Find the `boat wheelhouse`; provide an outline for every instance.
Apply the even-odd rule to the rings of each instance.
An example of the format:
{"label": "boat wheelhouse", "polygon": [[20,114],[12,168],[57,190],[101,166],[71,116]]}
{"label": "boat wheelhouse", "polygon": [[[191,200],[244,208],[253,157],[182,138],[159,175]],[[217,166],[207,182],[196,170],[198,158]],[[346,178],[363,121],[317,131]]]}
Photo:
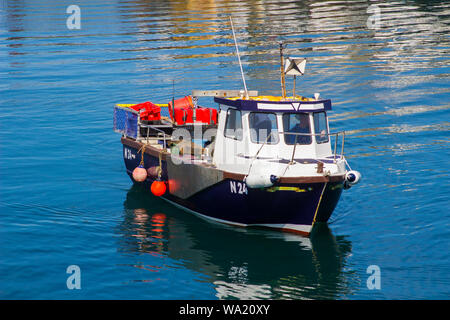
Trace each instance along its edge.
{"label": "boat wheelhouse", "polygon": [[[215,159],[215,163],[222,169],[231,168],[235,171],[248,174],[249,165],[257,163],[261,160],[269,161],[279,165],[273,165],[264,170],[279,178],[301,174],[313,175],[317,173],[314,165],[327,163],[326,170],[331,173],[339,172],[336,166],[344,164],[344,159],[332,152],[327,115],[326,111],[331,110],[331,100],[316,100],[304,98],[300,100],[283,101],[278,97],[265,96],[246,99],[229,99],[217,96],[215,100],[219,105],[219,124],[218,131],[224,134],[219,134],[216,139],[216,145],[219,153]],[[237,166],[234,165],[240,157],[247,160],[248,165],[243,165],[241,160]],[[312,164],[314,166],[296,166],[300,164]],[[263,167],[269,163],[262,163]]]}

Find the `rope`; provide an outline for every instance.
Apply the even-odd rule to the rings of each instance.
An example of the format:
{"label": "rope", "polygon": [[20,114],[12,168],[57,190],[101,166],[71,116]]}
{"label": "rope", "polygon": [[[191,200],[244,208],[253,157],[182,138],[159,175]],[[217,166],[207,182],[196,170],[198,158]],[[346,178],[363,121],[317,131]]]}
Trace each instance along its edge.
{"label": "rope", "polygon": [[247,175],[245,177],[244,182],[248,175],[249,175],[252,168],[254,162],[257,158],[261,150],[268,141],[271,136],[273,133],[273,131],[271,131],[269,135],[268,135],[266,139],[253,158],[249,166],[249,169]]}
{"label": "rope", "polygon": [[283,175],[287,174],[286,173],[290,165],[294,164],[295,162],[294,160],[295,152],[297,144],[297,139],[296,139],[293,149],[293,151],[292,156],[290,161],[287,165],[283,173],[280,177],[280,178],[285,176]]}
{"label": "rope", "polygon": [[145,167],[144,160],[145,149],[145,145],[143,144],[141,148],[138,151],[138,153],[141,152],[141,160],[139,165],[143,167]]}
{"label": "rope", "polygon": [[159,166],[157,171],[158,179],[159,180],[161,179],[162,169],[162,152],[160,152],[159,155]]}
{"label": "rope", "polygon": [[[158,180],[160,180],[162,173],[162,154],[166,149],[165,147],[164,150],[160,152],[159,153],[159,166],[157,170]],[[138,151],[138,153],[141,152],[141,160],[139,165],[143,167],[145,166],[144,163],[145,146],[144,143]]]}

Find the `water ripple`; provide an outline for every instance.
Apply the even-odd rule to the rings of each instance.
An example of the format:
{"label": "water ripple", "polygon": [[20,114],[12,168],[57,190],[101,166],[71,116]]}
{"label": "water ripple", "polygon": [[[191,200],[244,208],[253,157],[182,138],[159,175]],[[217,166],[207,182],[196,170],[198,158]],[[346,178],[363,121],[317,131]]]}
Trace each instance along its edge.
{"label": "water ripple", "polygon": [[[128,1],[81,0],[82,30],[66,29],[66,4],[47,1],[2,1],[0,13],[0,144],[2,262],[0,266],[1,298],[53,298],[281,299],[332,299],[447,298],[448,289],[448,207],[449,109],[450,3],[443,1],[273,1],[212,0]],[[148,190],[129,189],[130,179],[125,175],[119,138],[112,132],[111,107],[116,102],[143,101],[168,102],[175,82],[175,96],[188,95],[192,89],[242,88],[228,17],[232,14],[248,86],[265,94],[280,94],[279,41],[287,43],[285,55],[307,57],[307,73],[297,81],[297,92],[310,97],[317,91],[334,102],[329,124],[333,131],[346,130],[345,150],[352,166],[363,172],[363,181],[344,194],[327,228],[319,228],[314,237],[305,240],[258,231],[240,231],[208,224],[147,196]],[[79,295],[64,288],[66,266],[79,263],[87,279]],[[366,267],[372,264],[380,265],[384,278],[381,293],[366,289]],[[379,6],[379,27],[368,28],[368,20],[374,16],[368,5]],[[288,78],[288,90],[292,90],[292,79]]]}

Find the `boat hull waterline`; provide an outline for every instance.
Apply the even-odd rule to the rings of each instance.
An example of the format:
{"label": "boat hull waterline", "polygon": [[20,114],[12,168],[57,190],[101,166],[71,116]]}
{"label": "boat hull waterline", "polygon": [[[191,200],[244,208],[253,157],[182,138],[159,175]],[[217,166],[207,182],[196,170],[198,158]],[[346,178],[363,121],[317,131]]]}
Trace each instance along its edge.
{"label": "boat hull waterline", "polygon": [[[297,179],[289,178],[283,179],[269,188],[247,188],[243,175],[226,172],[215,173],[213,182],[199,181],[204,179],[204,175],[190,175],[185,171],[198,166],[193,164],[177,169],[184,172],[177,176],[170,157],[161,159],[162,172],[161,176],[162,180],[167,181],[168,189],[161,198],[181,209],[207,219],[226,224],[242,227],[259,227],[276,229],[308,236],[316,222],[327,222],[338,202],[344,186],[345,176],[341,176],[310,178],[306,177]],[[140,184],[150,193],[151,183],[157,178],[149,176],[146,181],[140,183],[133,181],[132,172],[139,164],[141,157],[141,144],[130,139],[122,138],[124,160],[127,172],[133,182]],[[159,166],[160,155],[157,150],[147,147],[144,151],[144,163],[146,169]]]}

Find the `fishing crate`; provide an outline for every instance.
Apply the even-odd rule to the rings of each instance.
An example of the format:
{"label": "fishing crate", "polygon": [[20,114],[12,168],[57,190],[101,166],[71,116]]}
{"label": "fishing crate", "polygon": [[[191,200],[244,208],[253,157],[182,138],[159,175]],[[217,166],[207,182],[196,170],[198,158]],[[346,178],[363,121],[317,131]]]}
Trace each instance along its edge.
{"label": "fishing crate", "polygon": [[120,133],[125,136],[130,138],[137,139],[139,134],[139,112],[130,108],[129,109],[129,105],[124,105],[118,104],[114,106],[114,131]]}

